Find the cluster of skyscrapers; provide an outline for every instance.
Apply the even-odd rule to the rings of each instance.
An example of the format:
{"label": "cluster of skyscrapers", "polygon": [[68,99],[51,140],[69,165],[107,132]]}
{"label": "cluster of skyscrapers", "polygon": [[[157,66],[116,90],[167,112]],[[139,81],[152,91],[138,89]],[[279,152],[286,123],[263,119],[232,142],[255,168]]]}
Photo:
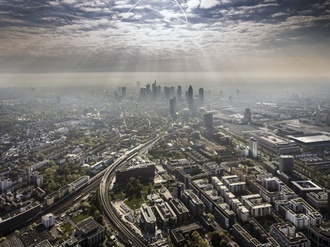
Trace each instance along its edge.
{"label": "cluster of skyscrapers", "polygon": [[168,87],[170,86],[164,86],[163,88],[155,82],[151,84],[147,84],[146,86],[140,88],[139,95],[141,100],[164,100],[169,102],[169,114],[172,118],[176,118],[177,110],[179,104],[182,105],[186,104],[188,110],[189,110],[190,114],[194,115],[198,112],[198,108],[203,107],[204,105],[204,88],[199,88],[197,97],[196,101],[194,95],[193,87],[190,85],[183,98],[182,88],[179,84],[176,89],[174,86]]}

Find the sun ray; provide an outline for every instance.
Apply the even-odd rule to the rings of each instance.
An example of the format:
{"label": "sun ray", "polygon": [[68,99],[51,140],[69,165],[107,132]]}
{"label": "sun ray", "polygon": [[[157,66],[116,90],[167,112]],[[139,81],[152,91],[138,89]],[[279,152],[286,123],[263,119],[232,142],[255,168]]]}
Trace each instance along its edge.
{"label": "sun ray", "polygon": [[[189,24],[187,15],[185,11],[183,9],[180,4],[177,0],[173,0],[175,3],[180,9],[185,18],[185,20],[184,20],[180,18],[176,18],[188,25]],[[126,12],[129,13],[133,10],[139,5],[142,0],[139,0]],[[122,17],[121,19],[123,19]]]}

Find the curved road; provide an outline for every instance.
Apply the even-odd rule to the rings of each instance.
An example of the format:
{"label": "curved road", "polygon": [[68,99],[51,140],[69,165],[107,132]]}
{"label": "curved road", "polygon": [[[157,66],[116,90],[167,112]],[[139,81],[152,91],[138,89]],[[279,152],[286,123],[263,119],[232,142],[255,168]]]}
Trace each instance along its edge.
{"label": "curved road", "polygon": [[138,247],[142,247],[147,246],[133,230],[123,222],[117,214],[115,209],[113,207],[110,202],[109,195],[108,191],[110,186],[111,181],[113,181],[115,174],[115,170],[126,162],[134,157],[138,154],[142,154],[152,147],[162,136],[158,135],[147,142],[126,153],[112,164],[106,171],[104,175],[100,184],[100,196],[104,207],[105,213],[109,221],[116,227],[118,232],[120,232],[126,236],[128,240],[129,244]]}

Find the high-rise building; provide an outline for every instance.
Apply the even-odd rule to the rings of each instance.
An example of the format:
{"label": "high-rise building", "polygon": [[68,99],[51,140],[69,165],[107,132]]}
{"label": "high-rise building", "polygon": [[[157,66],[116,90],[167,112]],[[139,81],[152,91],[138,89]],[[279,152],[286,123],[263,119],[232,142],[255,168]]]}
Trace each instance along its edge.
{"label": "high-rise building", "polygon": [[157,98],[157,90],[156,79],[152,85],[152,94],[153,98]]}
{"label": "high-rise building", "polygon": [[190,85],[187,92],[187,99],[188,107],[190,111],[193,111],[193,89],[191,85]]}
{"label": "high-rise building", "polygon": [[293,173],[294,161],[294,160],[293,156],[289,155],[281,155],[279,158],[279,169],[281,173],[285,173],[285,174],[289,175]]}
{"label": "high-rise building", "polygon": [[166,86],[164,88],[164,96],[166,100],[169,100],[170,98],[171,92],[171,88]]}
{"label": "high-rise building", "polygon": [[175,118],[176,116],[177,108],[176,103],[176,99],[174,96],[174,98],[169,100],[170,109],[170,113],[171,117]]}
{"label": "high-rise building", "polygon": [[146,87],[146,94],[149,98],[151,95],[151,89],[150,84],[147,84]]}
{"label": "high-rise building", "polygon": [[159,84],[157,87],[157,95],[161,95],[161,86]]}
{"label": "high-rise building", "polygon": [[126,94],[126,87],[123,87],[121,88],[122,98],[125,98]]}
{"label": "high-rise building", "polygon": [[213,119],[213,114],[211,113],[206,113],[204,114],[203,115],[203,126],[204,128],[202,134],[203,132],[204,137],[208,138],[212,138],[214,136]]}
{"label": "high-rise building", "polygon": [[182,88],[179,84],[177,91],[177,100],[180,102],[182,98]]}
{"label": "high-rise building", "polygon": [[203,124],[204,128],[211,129],[213,129],[213,114],[211,113],[207,113],[203,114]]}
{"label": "high-rise building", "polygon": [[202,106],[204,105],[204,90],[205,89],[201,88],[199,90],[199,105]]}
{"label": "high-rise building", "polygon": [[253,137],[251,137],[249,141],[249,156],[253,158],[257,158],[258,156],[258,141]]}
{"label": "high-rise building", "polygon": [[170,95],[171,99],[173,97],[175,97],[175,88],[176,87],[172,86],[170,88]]}
{"label": "high-rise building", "polygon": [[251,123],[252,119],[252,114],[250,110],[250,108],[246,108],[245,113],[244,111],[244,116],[242,120],[243,123],[246,124]]}
{"label": "high-rise building", "polygon": [[146,87],[141,87],[140,90],[140,98],[143,99],[147,96],[147,92]]}

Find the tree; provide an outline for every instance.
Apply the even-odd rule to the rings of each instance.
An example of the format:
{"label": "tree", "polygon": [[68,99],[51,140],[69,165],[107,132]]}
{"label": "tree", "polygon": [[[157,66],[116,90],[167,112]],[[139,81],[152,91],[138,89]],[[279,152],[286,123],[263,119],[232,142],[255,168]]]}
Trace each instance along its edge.
{"label": "tree", "polygon": [[91,206],[89,202],[85,201],[80,204],[81,207],[86,209],[89,210],[91,209]]}
{"label": "tree", "polygon": [[191,235],[191,239],[193,243],[198,243],[198,239],[200,236],[200,234],[196,231],[194,231]]}
{"label": "tree", "polygon": [[97,218],[101,215],[99,210],[95,210],[94,213],[94,218],[96,219]]}
{"label": "tree", "polygon": [[137,196],[135,197],[141,197],[142,185],[140,182],[140,180],[135,178],[136,177],[131,177],[127,183],[125,189],[127,190],[125,191],[128,198],[129,197],[135,195]]}
{"label": "tree", "polygon": [[152,185],[153,184],[149,183],[148,190],[148,194],[151,194],[152,192]]}
{"label": "tree", "polygon": [[143,188],[142,184],[138,184],[135,188],[135,192],[136,196],[140,198],[142,196],[141,191],[142,193],[142,186]]}
{"label": "tree", "polygon": [[222,157],[219,155],[217,155],[213,158],[216,163],[219,164],[223,161]]}
{"label": "tree", "polygon": [[212,246],[219,246],[222,239],[222,238],[219,231],[214,231],[216,232],[212,232],[208,234],[210,238]]}
{"label": "tree", "polygon": [[221,247],[226,247],[227,245],[226,241],[223,239],[222,241],[221,239],[220,246]]}
{"label": "tree", "polygon": [[197,231],[194,231],[191,235],[191,246],[202,247],[207,247],[208,245],[208,243],[204,240],[203,239]]}
{"label": "tree", "polygon": [[45,155],[43,153],[39,153],[38,156],[38,161],[43,161],[45,159]]}
{"label": "tree", "polygon": [[96,221],[102,225],[105,225],[105,221],[103,216],[101,213],[99,216],[95,218]]}

